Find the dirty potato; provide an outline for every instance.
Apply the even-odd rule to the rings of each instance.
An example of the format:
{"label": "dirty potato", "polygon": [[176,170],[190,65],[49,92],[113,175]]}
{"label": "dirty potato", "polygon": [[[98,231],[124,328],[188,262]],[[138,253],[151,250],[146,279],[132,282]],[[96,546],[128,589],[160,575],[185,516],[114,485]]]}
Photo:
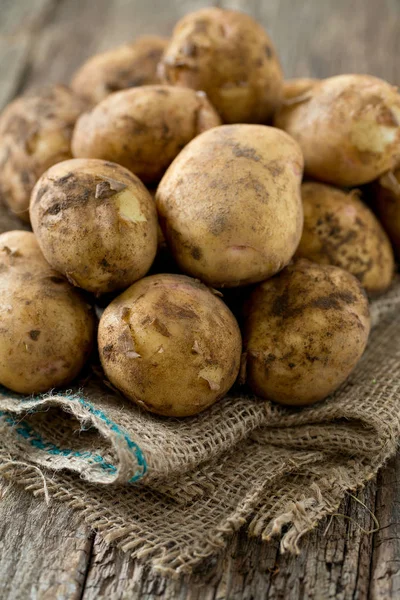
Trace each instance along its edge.
{"label": "dirty potato", "polygon": [[58,162],[71,158],[71,140],[73,128],[78,117],[86,108],[86,103],[65,86],[57,85],[44,88],[30,95],[18,98],[7,107],[0,116],[0,197],[22,220],[29,221],[29,203],[31,192],[38,178],[51,166]]}
{"label": "dirty potato", "polygon": [[32,226],[44,255],[52,267],[67,277],[72,284],[94,293],[101,294],[126,288],[147,273],[155,257],[157,249],[157,231],[158,223],[154,200],[138,178],[120,165],[96,159],[73,159],[55,165],[40,178],[33,191],[30,210]]}
{"label": "dirty potato", "polygon": [[160,221],[165,237],[175,259],[183,271],[217,287],[233,287],[257,282],[272,276],[289,263],[299,243],[303,222],[300,188],[303,164],[300,148],[292,138],[275,128],[259,125],[236,124],[218,127],[200,135],[183,150],[170,167],[158,187],[156,198]]}
{"label": "dirty potato", "polygon": [[304,225],[302,237],[295,256],[322,264],[331,264],[347,270],[358,278],[367,292],[373,294],[385,292],[391,284],[394,270],[394,259],[391,244],[385,232],[373,213],[360,199],[358,190],[346,192],[334,187],[315,182],[304,182],[301,187],[304,215]]}
{"label": "dirty potato", "polygon": [[71,86],[74,91],[92,104],[97,104],[111,93],[128,88],[158,83],[158,78],[156,73],[157,67],[168,41],[167,39],[157,36],[143,36],[131,43],[117,47],[91,57],[81,66],[72,79]]}
{"label": "dirty potato", "polygon": [[339,75],[318,82],[298,97],[297,102],[285,103],[275,117],[275,125],[284,130],[297,140],[303,152],[305,161],[305,174],[312,178],[340,186],[356,186],[372,181],[396,165],[400,158],[400,96],[395,87],[380,79],[367,75]]}
{"label": "dirty potato", "polygon": [[185,276],[167,274],[147,277],[135,283],[107,307],[100,321],[98,338],[100,358],[107,377],[126,396],[147,410],[161,415],[181,417],[197,414],[224,396],[236,379],[239,370],[241,353],[241,335],[235,318],[220,298],[200,282]]}
{"label": "dirty potato", "polygon": [[89,356],[92,348],[95,331],[95,321],[92,309],[81,294],[76,290],[58,273],[49,266],[41,254],[33,233],[21,231],[14,231],[0,235],[0,383],[16,392],[26,394],[45,392],[55,387],[69,384],[79,373]]}
{"label": "dirty potato", "polygon": [[225,123],[266,123],[281,102],[283,76],[278,57],[270,39],[262,27],[250,16],[237,11],[218,8],[206,8],[187,15],[177,23],[170,42],[160,63],[159,72],[161,80],[171,85],[190,87],[196,90],[204,90],[221,116]]}
{"label": "dirty potato", "polygon": [[351,274],[337,267],[314,264],[306,260],[299,260],[271,279],[259,285],[252,294],[246,307],[245,344],[247,355],[247,382],[257,395],[284,405],[308,405],[323,399],[335,390],[349,375],[363,354],[368,339],[370,324],[368,301],[359,281]]}
{"label": "dirty potato", "polygon": [[144,86],[115,93],[106,98],[91,111],[85,114],[78,120],[73,136],[72,147],[74,156],[78,158],[98,158],[113,161],[129,169],[145,182],[153,182],[159,180],[168,166],[186,144],[201,132],[220,124],[220,118],[203,93],[187,89],[164,86]]}
{"label": "dirty potato", "polygon": [[166,83],[176,86],[183,86],[205,91],[225,123],[245,122],[250,123],[266,123],[281,102],[283,75],[278,57],[270,39],[263,28],[250,16],[238,11],[215,8],[206,8],[187,15],[177,23],[170,42],[159,65],[160,78]]}

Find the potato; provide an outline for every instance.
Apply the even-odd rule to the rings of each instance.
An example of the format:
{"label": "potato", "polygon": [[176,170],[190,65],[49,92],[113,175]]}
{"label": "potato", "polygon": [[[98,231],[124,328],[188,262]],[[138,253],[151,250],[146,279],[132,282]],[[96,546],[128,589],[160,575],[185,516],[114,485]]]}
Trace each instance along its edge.
{"label": "potato", "polygon": [[55,387],[69,384],[79,373],[90,354],[93,344],[95,324],[93,311],[84,298],[58,273],[49,266],[41,254],[33,233],[14,231],[0,235],[0,383],[16,392],[26,394],[45,392]]}
{"label": "potato", "polygon": [[308,92],[300,96],[297,103],[285,104],[275,116],[275,125],[284,130],[297,140],[303,151],[305,162],[305,174],[313,178],[340,186],[357,186],[371,181],[392,168],[400,160],[400,96],[395,87],[380,79],[367,75],[339,75],[315,83]]}
{"label": "potato", "polygon": [[144,36],[131,43],[123,45],[93,56],[86,61],[75,74],[71,83],[72,90],[93,104],[97,104],[112,92],[119,91],[127,88],[158,83],[158,78],[156,73],[157,65],[169,40],[156,36]]}
{"label": "potato", "polygon": [[237,124],[218,127],[200,135],[183,150],[170,167],[158,187],[156,198],[161,226],[174,257],[182,270],[217,287],[233,287],[261,281],[277,273],[291,260],[301,237],[303,218],[300,190],[303,161],[300,149],[294,140],[277,129],[260,125]]}
{"label": "potato", "polygon": [[372,186],[373,196],[373,206],[394,247],[398,259],[400,259],[400,167],[393,171],[391,171],[381,176],[377,182]]}
{"label": "potato", "polygon": [[187,15],[179,21],[174,30],[172,38],[159,65],[159,74],[161,79],[170,85],[183,86],[205,91],[224,121],[228,123],[242,122],[251,123],[266,123],[281,102],[283,77],[279,60],[270,39],[262,27],[251,16],[232,10],[225,10],[218,8],[206,8]]}
{"label": "potato", "polygon": [[187,89],[164,86],[144,86],[115,93],[106,98],[90,112],[83,115],[78,121],[73,135],[72,148],[74,156],[80,158],[98,158],[113,161],[126,167],[144,181],[151,182],[159,180],[168,166],[186,144],[193,138],[205,130],[220,124],[219,117],[203,93]]}
{"label": "potato", "polygon": [[0,197],[24,222],[29,220],[29,202],[32,189],[39,177],[51,166],[58,162],[71,158],[71,142],[72,130],[78,117],[86,108],[86,103],[65,86],[57,85],[42,89],[31,95],[18,98],[9,105],[0,116]]}
{"label": "potato", "polygon": [[340,267],[356,276],[370,294],[381,293],[387,290],[391,283],[394,271],[394,259],[391,244],[381,225],[369,208],[359,199],[359,193],[356,189],[348,193],[334,187],[315,182],[307,182],[302,185],[302,197],[304,213],[304,227],[302,237],[295,256],[321,264],[330,264]]}
{"label": "potato", "polygon": [[20,230],[12,230],[0,234],[0,274],[11,265],[18,268],[24,268],[28,261],[31,269],[33,262],[38,263],[38,266],[42,271],[44,267],[44,258],[37,241],[32,232]]}
{"label": "potato", "polygon": [[308,405],[323,399],[335,390],[349,375],[363,354],[368,339],[370,324],[368,301],[358,280],[351,274],[337,267],[314,264],[306,260],[299,260],[288,267],[277,276],[259,285],[250,297],[246,309],[245,344],[247,355],[247,381],[253,391],[258,395],[284,405]]}
{"label": "potato", "polygon": [[53,268],[62,273],[72,284],[94,293],[100,294],[126,288],[147,273],[155,257],[157,249],[157,215],[153,199],[139,179],[120,165],[96,159],[73,159],[55,165],[42,176],[33,190],[30,210],[32,226],[44,255]]}
{"label": "potato", "polygon": [[182,275],[161,274],[143,278],[134,284],[107,307],[101,318],[98,337],[100,357],[105,372],[110,381],[129,398],[147,410],[161,415],[180,417],[197,414],[223,397],[233,384],[238,374],[241,355],[241,335],[235,318],[220,298],[198,281]]}

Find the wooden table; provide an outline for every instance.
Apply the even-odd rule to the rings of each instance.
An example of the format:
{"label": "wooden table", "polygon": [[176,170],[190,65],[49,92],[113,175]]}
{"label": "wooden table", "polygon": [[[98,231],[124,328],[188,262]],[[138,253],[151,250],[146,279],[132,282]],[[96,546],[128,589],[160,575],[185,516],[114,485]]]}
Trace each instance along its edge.
{"label": "wooden table", "polygon": [[[219,559],[219,575],[201,583],[169,581],[154,575],[144,566],[131,561],[119,551],[106,545],[66,507],[55,502],[48,507],[22,490],[8,487],[4,489],[0,506],[0,596],[1,600],[28,599],[65,600],[120,599],[261,600],[268,599],[379,599],[400,598],[400,460],[397,456],[356,498],[348,496],[336,516],[328,520],[304,541],[302,555],[297,558],[278,555],[278,542],[267,545],[247,540],[243,533],[234,538],[227,554]],[[47,82],[68,81],[71,74],[87,56],[145,33],[169,34],[175,21],[185,13],[212,3],[203,0],[0,0],[0,107],[27,88]],[[400,83],[400,0],[221,0],[214,5],[242,9],[254,15],[267,29],[276,44],[287,76],[325,76],[349,72],[369,73]],[[372,512],[379,523],[379,531],[369,533],[376,528]]]}

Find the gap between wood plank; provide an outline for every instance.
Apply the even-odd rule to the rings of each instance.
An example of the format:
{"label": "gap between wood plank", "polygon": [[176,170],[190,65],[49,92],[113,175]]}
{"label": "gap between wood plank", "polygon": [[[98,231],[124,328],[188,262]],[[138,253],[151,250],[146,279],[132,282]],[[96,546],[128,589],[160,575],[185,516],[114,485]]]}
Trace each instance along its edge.
{"label": "gap between wood plank", "polygon": [[86,584],[88,579],[90,567],[93,555],[93,551],[95,540],[96,535],[95,532],[91,531],[89,535],[90,535],[90,545],[87,557],[86,567],[79,597],[79,600],[83,600],[83,597],[85,592]]}

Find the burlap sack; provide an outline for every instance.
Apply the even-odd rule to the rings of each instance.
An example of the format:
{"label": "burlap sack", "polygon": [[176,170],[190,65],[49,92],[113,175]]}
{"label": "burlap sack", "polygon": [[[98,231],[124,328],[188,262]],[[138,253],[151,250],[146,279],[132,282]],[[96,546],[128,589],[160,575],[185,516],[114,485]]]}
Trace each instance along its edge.
{"label": "burlap sack", "polygon": [[51,501],[61,500],[74,508],[108,541],[116,543],[133,557],[146,558],[159,570],[171,574],[190,573],[223,548],[234,531],[246,523],[250,534],[267,539],[285,529],[281,544],[283,550],[298,552],[300,538],[325,515],[336,509],[346,491],[364,484],[395,451],[400,432],[400,285],[398,281],[386,296],[373,304],[374,329],[366,352],[357,369],[337,393],[323,403],[301,410],[285,409],[253,397],[233,394],[199,416],[183,420],[159,418],[144,413],[105,386],[100,377],[93,375],[73,389],[39,398],[17,396],[4,389],[0,389],[0,474]]}

